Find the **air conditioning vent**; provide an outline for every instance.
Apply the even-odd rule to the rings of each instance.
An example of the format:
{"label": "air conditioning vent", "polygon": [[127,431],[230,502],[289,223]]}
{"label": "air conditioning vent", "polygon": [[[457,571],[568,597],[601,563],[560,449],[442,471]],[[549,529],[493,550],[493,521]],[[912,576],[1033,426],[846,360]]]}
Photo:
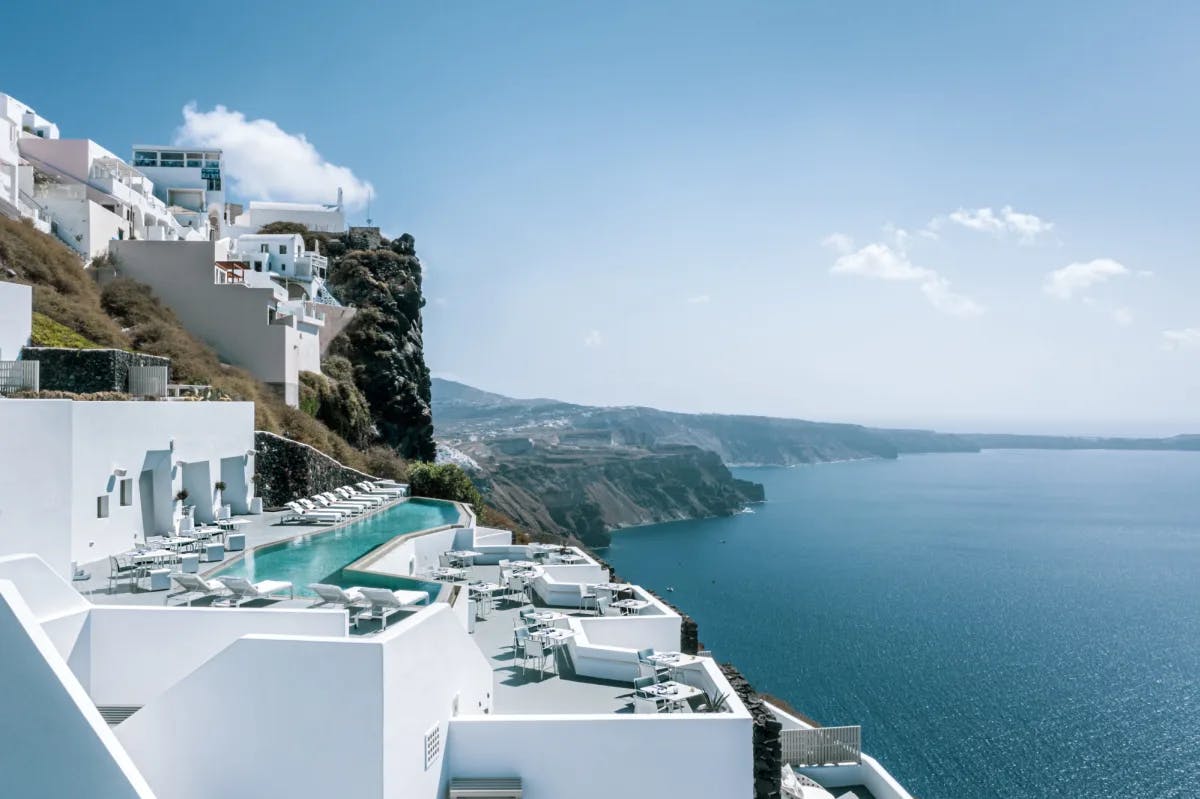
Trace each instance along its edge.
{"label": "air conditioning vent", "polygon": [[458,778],[451,780],[449,788],[449,799],[522,799],[522,784],[520,779],[506,778]]}

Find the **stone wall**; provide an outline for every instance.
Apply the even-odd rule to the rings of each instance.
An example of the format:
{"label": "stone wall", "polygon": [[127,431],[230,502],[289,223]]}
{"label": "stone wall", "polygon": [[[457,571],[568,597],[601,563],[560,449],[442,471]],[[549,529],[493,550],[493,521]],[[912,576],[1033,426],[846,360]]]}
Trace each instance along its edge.
{"label": "stone wall", "polygon": [[372,476],[347,467],[310,446],[264,431],[255,431],[255,478],[256,492],[267,508],[282,508],[286,502],[331,490],[366,479],[373,480]]}
{"label": "stone wall", "polygon": [[780,799],[782,758],[781,732],[782,726],[738,669],[731,664],[720,664],[721,671],[753,717],[754,799]]}
{"label": "stone wall", "polygon": [[[698,625],[695,620],[675,605],[649,589],[644,589],[676,612],[681,618],[680,636],[681,638],[679,651],[686,654],[697,654],[700,649],[700,643],[698,637]],[[589,554],[600,566],[608,571],[612,582],[622,583],[627,581],[620,577],[610,563],[601,558],[593,551],[589,549]]]}
{"label": "stone wall", "polygon": [[130,366],[170,366],[170,358],[134,353],[117,349],[83,349],[36,347],[24,347],[21,356],[23,360],[40,362],[40,389],[48,391],[62,391],[80,394],[107,392],[127,392],[129,375]]}

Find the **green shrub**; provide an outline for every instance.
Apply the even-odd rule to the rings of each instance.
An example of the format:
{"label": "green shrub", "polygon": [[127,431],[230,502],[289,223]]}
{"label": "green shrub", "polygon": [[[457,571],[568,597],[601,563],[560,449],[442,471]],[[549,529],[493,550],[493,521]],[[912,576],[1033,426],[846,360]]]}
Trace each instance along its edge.
{"label": "green shrub", "polygon": [[73,330],[40,312],[33,312],[32,317],[32,325],[31,342],[32,346],[53,347],[61,347],[79,349],[99,348],[99,346]]}
{"label": "green shrub", "polygon": [[408,481],[411,493],[415,496],[458,501],[470,504],[478,510],[484,508],[481,494],[468,475],[457,464],[449,463],[438,464],[419,462],[410,464],[408,470]]}

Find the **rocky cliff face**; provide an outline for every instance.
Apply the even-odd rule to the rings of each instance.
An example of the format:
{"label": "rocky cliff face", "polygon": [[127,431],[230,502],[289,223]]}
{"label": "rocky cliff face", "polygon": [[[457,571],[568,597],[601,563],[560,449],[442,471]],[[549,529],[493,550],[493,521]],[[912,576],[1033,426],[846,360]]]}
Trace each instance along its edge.
{"label": "rocky cliff face", "polygon": [[732,514],[764,498],[762,485],[734,478],[716,454],[692,447],[661,447],[652,449],[563,447],[527,439],[512,439],[490,443],[463,443],[458,451],[474,461],[480,467],[476,477],[490,503],[525,527],[565,536],[572,534],[591,546],[607,546],[610,530],[634,525]]}
{"label": "rocky cliff face", "polygon": [[[408,459],[431,460],[435,457],[429,372],[423,357],[422,322],[422,269],[413,238],[407,234],[391,242],[374,235],[364,235],[361,229],[354,229],[341,240],[331,240],[327,246],[331,261],[327,284],[342,302],[359,308],[358,314],[331,344],[328,355],[345,357],[353,366],[354,381],[369,405],[378,442],[394,448]],[[353,244],[368,249],[349,249]]]}

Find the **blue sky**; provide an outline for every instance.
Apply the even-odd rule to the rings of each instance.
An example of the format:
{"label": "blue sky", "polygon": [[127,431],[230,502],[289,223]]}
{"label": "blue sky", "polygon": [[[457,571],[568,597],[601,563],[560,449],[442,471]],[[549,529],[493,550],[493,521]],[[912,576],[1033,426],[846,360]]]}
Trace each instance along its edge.
{"label": "blue sky", "polygon": [[[0,89],[28,102],[72,136],[90,137],[124,155],[134,142],[199,136],[224,144],[255,193],[278,199],[324,197],[344,183],[355,200],[373,186],[372,217],[390,233],[412,232],[427,268],[426,351],[433,371],[492,390],[602,404],[643,404],[688,411],[742,412],[959,430],[1167,433],[1200,430],[1200,276],[1196,257],[1200,60],[1194,41],[1200,10],[1179,3],[578,3],[344,4],[254,3],[207,10],[208,19],[177,23],[143,5],[44,3],[7,10]],[[267,159],[276,161],[270,177],[249,183]]]}

